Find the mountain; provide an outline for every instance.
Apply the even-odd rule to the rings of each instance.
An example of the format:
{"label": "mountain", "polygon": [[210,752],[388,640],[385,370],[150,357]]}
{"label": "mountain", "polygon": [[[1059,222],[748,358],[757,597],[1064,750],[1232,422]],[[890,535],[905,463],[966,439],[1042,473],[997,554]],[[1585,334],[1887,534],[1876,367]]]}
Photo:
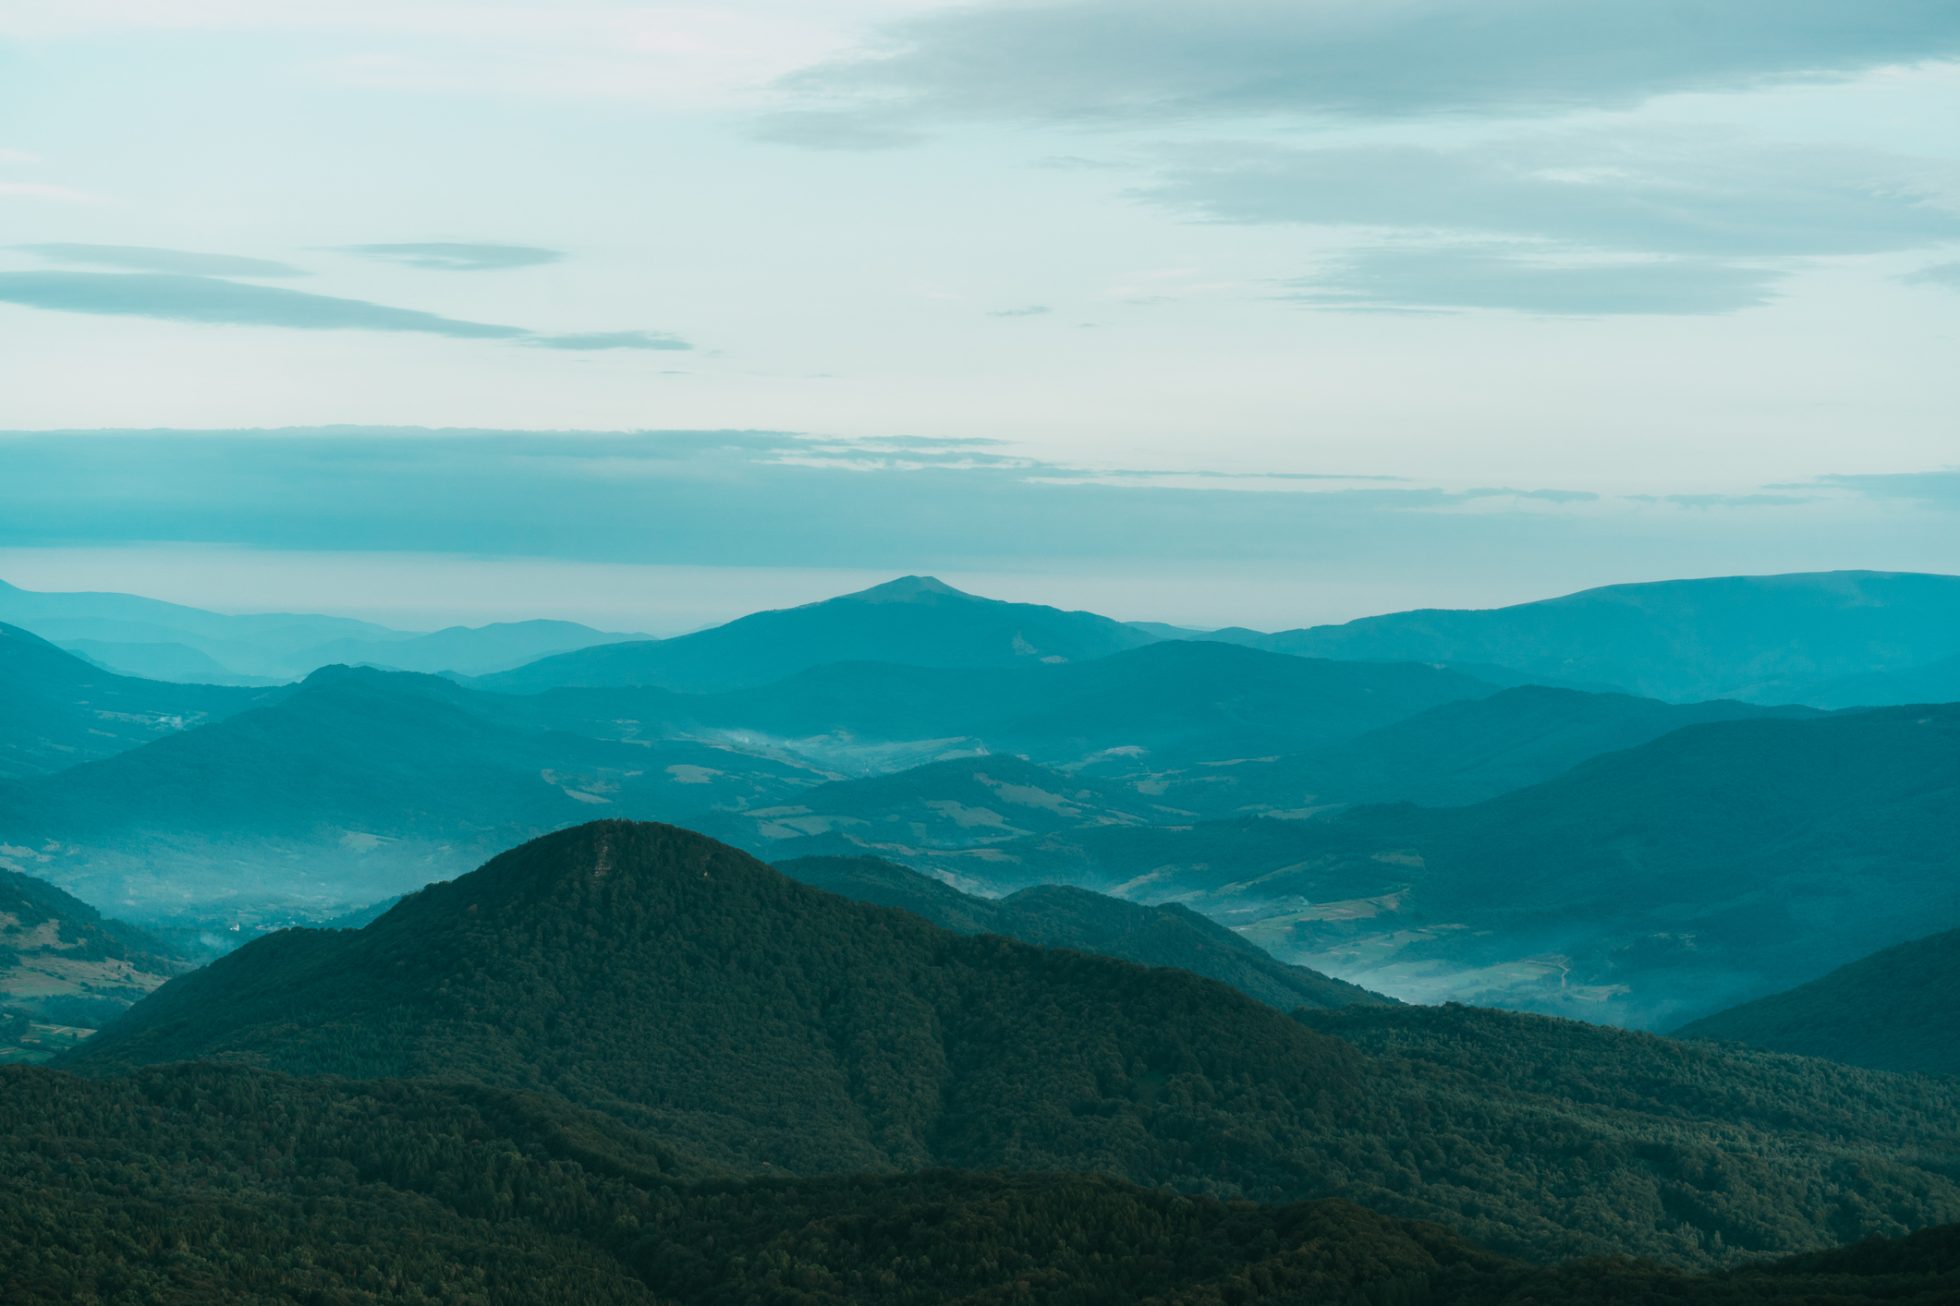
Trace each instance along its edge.
{"label": "mountain", "polygon": [[1937,1306],[1960,1294],[1960,1229],[1953,1226],[1701,1276],[1618,1258],[1542,1268],[1481,1250],[1431,1225],[1395,1220],[1338,1200],[1267,1207],[1135,1187],[1102,1177],[934,1175],[705,1182],[693,1162],[633,1132],[548,1100],[457,1085],[312,1081],[212,1065],[182,1065],[94,1082],[40,1069],[0,1069],[0,1127],[15,1145],[0,1152],[0,1265],[12,1302],[293,1300],[622,1304],[927,1306],[941,1302],[1070,1301],[1086,1306],[1402,1302],[1434,1306],[1621,1306],[1638,1301],[1702,1306]]}
{"label": "mountain", "polygon": [[519,693],[566,686],[651,685],[683,690],[704,691],[765,684],[813,667],[840,662],[883,662],[932,667],[992,667],[1080,661],[1147,644],[1153,637],[1133,627],[1093,614],[982,598],[959,591],[931,577],[907,576],[863,591],[799,607],[753,614],[711,629],[672,639],[615,644],[551,657],[486,679],[486,686]]}
{"label": "mountain", "polygon": [[61,1063],[95,1075],[195,1057],[366,1079],[428,1076],[562,1098],[652,1133],[667,1150],[737,1173],[1092,1170],[1150,1186],[1262,1198],[1347,1197],[1391,1215],[1435,1219],[1500,1249],[1555,1256],[1620,1250],[1694,1265],[1960,1218],[1960,1183],[1948,1162],[1960,1144],[1960,1085],[1521,1017],[1412,1013],[1407,1041],[1426,1048],[1435,1068],[1299,1022],[1209,979],[993,937],[951,935],[907,913],[858,904],[797,884],[734,850],[670,827],[604,822],[548,836],[407,898],[360,931],[284,931],[164,986]]}
{"label": "mountain", "polygon": [[1156,789],[1164,803],[1216,814],[1254,813],[1299,814],[1359,803],[1412,802],[1428,805],[1456,805],[1479,801],[1549,779],[1594,756],[1635,746],[1687,725],[1732,719],[1811,715],[1810,708],[1764,708],[1731,700],[1675,705],[1627,695],[1594,693],[1525,685],[1478,698],[1446,703],[1357,736],[1301,754],[1161,775]]}
{"label": "mountain", "polygon": [[243,710],[258,697],[253,691],[202,685],[173,685],[114,674],[89,663],[16,626],[0,625],[0,779],[41,774],[110,755]]}
{"label": "mountain", "polygon": [[1952,930],[1888,948],[1794,989],[1723,1011],[1678,1029],[1679,1037],[1723,1040],[1887,1070],[1960,1075],[1960,930]]}
{"label": "mountain", "polygon": [[168,911],[289,908],[331,914],[462,872],[502,846],[609,811],[674,818],[768,802],[824,777],[790,764],[684,740],[637,743],[589,739],[499,718],[500,700],[431,676],[339,667],[324,669],[258,707],[53,776],[0,786],[0,843],[14,844],[21,867],[94,901],[144,919]]}
{"label": "mountain", "polygon": [[1563,682],[1591,682],[1676,702],[1732,697],[1754,702],[1809,702],[1820,686],[1843,677],[1902,670],[1960,652],[1960,576],[1847,571],[1669,581],[1605,587],[1552,599],[1489,610],[1420,610],[1276,634],[1256,642],[1271,650],[1328,658],[1488,664]]}
{"label": "mountain", "polygon": [[81,1039],[187,965],[162,941],[125,924],[102,917],[97,911],[53,886],[16,870],[9,847],[0,846],[0,1062],[43,1059]]}
{"label": "mountain", "polygon": [[1382,1003],[1389,999],[1305,968],[1281,963],[1229,930],[1179,905],[1145,906],[1066,886],[1038,886],[998,899],[978,898],[892,862],[866,857],[838,858],[808,857],[776,863],[776,869],[802,883],[860,902],[905,909],[943,928],[962,934],[995,933],[1041,946],[1067,948],[1151,966],[1173,967],[1214,979],[1281,1010]]}
{"label": "mountain", "polygon": [[1235,927],[1279,958],[1335,972],[1400,998],[1492,1002],[1660,1027],[1806,981],[1880,948],[1960,921],[1960,705],[1698,724],[1583,763],[1552,780],[1470,806],[1433,809],[1403,805],[1359,809],[1322,821],[1237,820],[1176,827],[1084,829],[989,846],[984,857],[936,853],[921,864],[995,890],[1042,882],[1075,884],[1145,901],[1179,900]]}
{"label": "mountain", "polygon": [[25,590],[0,582],[0,621],[11,622],[114,672],[166,681],[261,685],[285,683],[335,663],[374,665],[403,670],[481,675],[509,669],[546,655],[635,636],[609,633],[563,621],[521,621],[416,634],[353,619],[305,614],[224,614],[128,594],[42,592]]}
{"label": "mountain", "polygon": [[1808,693],[1808,700],[1824,707],[1883,706],[1960,701],[1960,652],[1920,665],[1895,670],[1868,672],[1825,682]]}

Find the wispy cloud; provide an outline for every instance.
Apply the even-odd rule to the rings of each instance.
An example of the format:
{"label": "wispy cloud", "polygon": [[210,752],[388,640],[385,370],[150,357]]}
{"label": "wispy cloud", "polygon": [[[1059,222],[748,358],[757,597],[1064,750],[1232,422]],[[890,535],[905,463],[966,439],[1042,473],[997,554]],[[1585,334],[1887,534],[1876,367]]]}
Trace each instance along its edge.
{"label": "wispy cloud", "polygon": [[305,275],[304,270],[288,263],[252,257],[147,246],[73,243],[69,242],[36,242],[13,247],[51,262],[137,271],[207,276],[282,277]]}
{"label": "wispy cloud", "polygon": [[1960,290],[1960,260],[1929,266],[1907,274],[1900,279],[1909,284],[1933,286]]}
{"label": "wispy cloud", "polygon": [[1435,311],[1492,309],[1544,315],[1682,314],[1724,313],[1769,303],[1780,275],[1770,270],[1707,259],[1563,260],[1503,247],[1446,245],[1433,247],[1384,247],[1360,251],[1330,263],[1313,275],[1285,281],[1283,297],[1314,306],[1342,310],[1418,309]]}
{"label": "wispy cloud", "polygon": [[565,256],[562,250],[526,245],[458,242],[395,242],[359,244],[335,247],[340,252],[421,269],[448,271],[490,271],[531,267],[557,262]]}
{"label": "wispy cloud", "polygon": [[538,347],[564,351],[648,350],[655,351],[690,350],[692,345],[680,337],[663,333],[635,330],[577,333],[532,336],[527,342]]}
{"label": "wispy cloud", "polygon": [[1890,0],[1880,5],[1841,0],[1650,0],[1646,3],[1574,3],[1570,0],[1332,0],[1292,4],[1265,0],[1051,0],[1047,3],[965,6],[930,13],[890,26],[868,47],[793,75],[784,86],[821,113],[855,109],[914,127],[936,119],[1043,120],[1097,124],[1274,115],[1385,117],[1471,112],[1495,114],[1627,105],[1670,92],[1737,89],[1793,79],[1828,80],[1887,65],[1960,54],[1960,9],[1946,0]]}
{"label": "wispy cloud", "polygon": [[1021,318],[1043,316],[1051,312],[1050,306],[1040,304],[1031,304],[1014,307],[992,310],[987,315],[999,318]]}
{"label": "wispy cloud", "polygon": [[509,340],[555,348],[592,349],[625,348],[687,348],[686,343],[654,344],[650,341],[675,339],[644,332],[624,332],[565,337],[537,333],[521,327],[459,319],[413,309],[212,277],[164,273],[32,271],[0,273],[0,302],[53,311],[146,318],[176,322],[308,330],[353,330],[419,333],[465,339]]}
{"label": "wispy cloud", "polygon": [[67,186],[53,183],[10,180],[0,180],[0,198],[9,198],[80,204],[90,204],[98,202],[97,197],[86,192]]}

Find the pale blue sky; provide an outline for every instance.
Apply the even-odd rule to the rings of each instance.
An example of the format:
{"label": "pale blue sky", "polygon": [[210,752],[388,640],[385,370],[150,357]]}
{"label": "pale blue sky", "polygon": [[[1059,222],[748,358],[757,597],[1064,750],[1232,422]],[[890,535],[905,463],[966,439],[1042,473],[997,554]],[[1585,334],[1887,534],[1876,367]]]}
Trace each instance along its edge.
{"label": "pale blue sky", "polygon": [[[252,605],[197,549],[347,552],[348,577],[382,557],[536,559],[546,566],[781,568],[783,595],[882,571],[936,569],[1127,615],[1282,624],[1423,602],[1488,601],[1637,576],[1846,565],[1960,570],[1960,508],[1950,490],[1878,497],[1880,486],[1937,486],[1960,461],[1960,8],[1946,0],[1598,4],[1569,0],[1055,0],[957,6],[918,0],[715,4],[20,0],[0,7],[0,427],[27,430],[375,425],[360,453],[431,438],[402,428],[781,432],[819,440],[733,455],[684,444],[659,472],[642,437],[624,461],[565,436],[562,474],[508,503],[510,444],[446,437],[443,474],[485,487],[480,511],[426,512],[414,540],[383,530],[398,485],[347,485],[349,525],[266,506],[309,503],[308,444],[275,456],[206,444],[216,475],[175,483],[192,436],[158,436],[120,464],[150,469],[149,487],[106,492],[100,444],[0,439],[10,578],[162,539],[178,551],[173,581]],[[988,459],[837,458],[840,440],[985,440]],[[638,625],[691,622],[708,610],[653,594]]]}

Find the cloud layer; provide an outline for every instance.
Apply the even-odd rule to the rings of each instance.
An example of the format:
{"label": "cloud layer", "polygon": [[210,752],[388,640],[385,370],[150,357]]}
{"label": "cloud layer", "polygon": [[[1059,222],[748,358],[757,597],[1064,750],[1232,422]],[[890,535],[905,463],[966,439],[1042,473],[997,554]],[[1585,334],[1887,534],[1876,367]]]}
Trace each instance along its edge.
{"label": "cloud layer", "polygon": [[202,324],[309,330],[352,330],[419,333],[462,339],[507,340],[558,350],[672,350],[692,347],[681,338],[643,330],[556,335],[514,326],[466,320],[352,298],[337,297],[208,276],[138,272],[0,271],[0,302],[37,309]]}
{"label": "cloud layer", "polygon": [[786,88],[838,113],[837,104],[872,109],[899,123],[968,119],[1105,123],[1288,114],[1394,117],[1462,112],[1505,113],[1626,105],[1669,92],[1734,89],[1789,79],[1826,79],[1960,53],[1960,8],[1945,0],[1639,0],[1101,0],[1052,0],[1048,3],[962,6],[891,26],[871,50],[823,64],[790,78]]}
{"label": "cloud layer", "polygon": [[452,271],[493,271],[538,266],[559,261],[564,257],[563,251],[538,246],[455,242],[398,242],[360,244],[336,247],[340,252],[427,270]]}
{"label": "cloud layer", "polygon": [[305,271],[289,263],[230,254],[180,250],[152,246],[97,244],[65,242],[36,242],[13,247],[51,262],[134,271],[202,276],[232,276],[254,278],[303,276]]}

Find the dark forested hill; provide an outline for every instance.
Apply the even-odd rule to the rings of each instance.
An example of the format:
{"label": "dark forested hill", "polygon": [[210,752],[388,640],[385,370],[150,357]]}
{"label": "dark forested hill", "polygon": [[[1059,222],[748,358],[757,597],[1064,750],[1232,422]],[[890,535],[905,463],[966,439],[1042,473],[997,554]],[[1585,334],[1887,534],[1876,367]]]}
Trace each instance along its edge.
{"label": "dark forested hill", "polygon": [[1894,946],[1794,989],[1735,1007],[1689,1024],[1677,1032],[1683,1037],[1725,1040],[1894,1071],[1921,1071],[1960,1075],[1960,929]]}
{"label": "dark forested hill", "polygon": [[840,662],[873,661],[937,667],[1005,666],[1095,658],[1150,642],[1153,637],[1134,627],[1089,613],[987,599],[961,592],[931,577],[909,576],[857,593],[794,608],[753,614],[711,629],[666,640],[621,643],[559,654],[486,679],[486,685],[519,692],[566,686],[650,685],[697,691],[763,684],[811,667]]}
{"label": "dark forested hill", "polygon": [[[1399,1061],[1301,1023],[1196,975],[939,930],[909,914],[852,903],[795,883],[735,851],[672,828],[608,822],[545,837],[456,880],[412,895],[360,931],[292,931],[261,940],[161,989],[65,1061],[94,1073],[197,1056],[364,1077],[431,1075],[559,1096],[648,1129],[683,1153],[739,1171],[887,1171],[943,1165],[992,1170],[1092,1169],[1147,1184],[1272,1199],[1343,1195],[1392,1214],[1435,1218],[1499,1248],[1554,1255],[1622,1250],[1705,1264],[1735,1250],[1786,1250],[1960,1217],[1960,1186],[1948,1163],[1960,1148],[1960,1090],[1937,1082],[1705,1047],[1684,1063],[1655,1039],[1597,1030],[1563,1080],[1604,1079],[1612,1110],[1571,1111],[1569,1081],[1490,1076],[1480,1090],[1440,1097]],[[1721,1082],[1749,1086],[1715,1098],[1690,1086]]]}
{"label": "dark forested hill", "polygon": [[244,709],[257,697],[256,691],[227,687],[169,684],[124,676],[105,671],[17,627],[0,625],[0,778],[44,774],[94,758],[105,757]]}
{"label": "dark forested hill", "polygon": [[94,1082],[32,1068],[0,1072],[0,1277],[10,1301],[449,1303],[492,1300],[516,1305],[710,1303],[720,1306],[912,1306],[1049,1301],[1095,1306],[1418,1302],[1422,1306],[1872,1306],[1942,1306],[1960,1293],[1960,1230],[1949,1227],[1699,1278],[1620,1259],[1541,1269],[1480,1250],[1433,1226],[1394,1220],[1337,1200],[1270,1207],[1141,1189],[1107,1178],[1061,1175],[1006,1177],[950,1174],[793,1180],[703,1181],[700,1164],[603,1119],[539,1098],[463,1086],[304,1080],[223,1066],[190,1064]]}
{"label": "dark forested hill", "polygon": [[1596,683],[1674,701],[1738,698],[1759,702],[1803,702],[1814,687],[1847,676],[1912,667],[1954,654],[1960,625],[1960,576],[1848,571],[1670,581],[1605,587],[1557,598],[1490,610],[1425,610],[1392,614],[1267,636],[1258,646],[1311,656],[1494,665],[1549,678],[1554,683]]}
{"label": "dark forested hill", "polygon": [[873,858],[808,857],[777,863],[777,869],[799,881],[857,901],[904,909],[957,933],[996,933],[1047,947],[1060,947],[1114,957],[1144,965],[1174,967],[1216,979],[1281,1010],[1333,1007],[1390,1000],[1303,967],[1282,963],[1219,924],[1179,905],[1143,906],[1086,890],[1061,886],[1037,886],[997,899],[979,898],[894,863]]}

